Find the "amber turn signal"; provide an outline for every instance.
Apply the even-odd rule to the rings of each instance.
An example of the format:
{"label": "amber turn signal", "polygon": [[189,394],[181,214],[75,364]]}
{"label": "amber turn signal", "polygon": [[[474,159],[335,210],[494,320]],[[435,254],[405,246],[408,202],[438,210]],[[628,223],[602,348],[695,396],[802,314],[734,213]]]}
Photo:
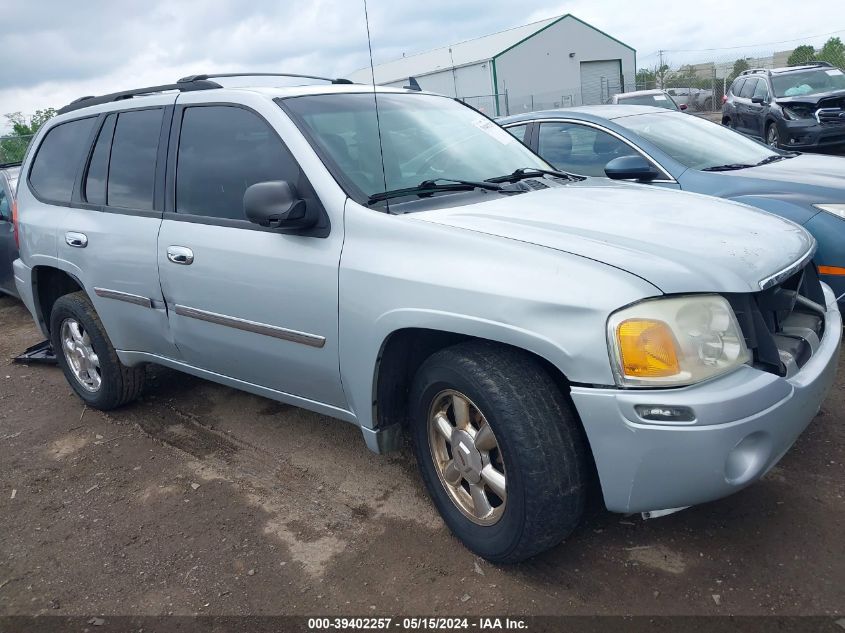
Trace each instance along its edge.
{"label": "amber turn signal", "polygon": [[676,341],[670,327],[662,321],[647,319],[627,319],[617,326],[617,336],[623,371],[626,376],[637,377],[667,377],[677,375],[680,371]]}

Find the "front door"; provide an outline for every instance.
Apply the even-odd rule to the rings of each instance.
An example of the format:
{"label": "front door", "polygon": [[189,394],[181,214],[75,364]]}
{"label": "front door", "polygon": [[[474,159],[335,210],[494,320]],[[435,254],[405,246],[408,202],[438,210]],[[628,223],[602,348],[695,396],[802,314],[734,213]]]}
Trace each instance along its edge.
{"label": "front door", "polygon": [[284,180],[292,184],[309,206],[321,203],[295,159],[267,121],[255,111],[234,105],[198,105],[177,105],[171,136],[168,204],[158,241],[158,264],[172,330],[185,363],[233,379],[342,409],[346,403],[340,383],[338,349],[338,270],[343,234],[340,220],[322,237],[287,234],[261,228],[245,219],[242,200],[246,188],[258,182]]}

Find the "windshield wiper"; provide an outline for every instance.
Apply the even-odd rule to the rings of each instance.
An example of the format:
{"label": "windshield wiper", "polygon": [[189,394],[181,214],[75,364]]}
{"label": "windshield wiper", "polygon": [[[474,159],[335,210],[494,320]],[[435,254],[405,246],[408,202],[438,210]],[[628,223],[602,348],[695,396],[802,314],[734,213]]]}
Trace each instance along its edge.
{"label": "windshield wiper", "polygon": [[552,170],[548,170],[530,167],[516,169],[512,174],[486,179],[486,182],[491,183],[515,182],[519,180],[530,178],[534,178],[540,175],[548,175],[556,177],[563,178],[574,181],[580,181],[585,179],[585,177],[575,175],[567,172]]}
{"label": "windshield wiper", "polygon": [[776,154],[765,158],[756,164],[756,166],[760,166],[786,159],[793,158],[796,154],[784,155],[780,154]]}
{"label": "windshield wiper", "polygon": [[735,170],[744,169],[756,166],[756,165],[749,164],[735,163],[709,167],[701,169],[701,171],[713,172],[720,171],[728,171]]}
{"label": "windshield wiper", "polygon": [[377,202],[399,197],[414,195],[424,197],[438,192],[457,191],[466,191],[476,189],[481,189],[495,191],[499,191],[503,188],[495,183],[440,178],[424,181],[413,187],[390,190],[373,194],[368,197],[368,204],[373,204]]}

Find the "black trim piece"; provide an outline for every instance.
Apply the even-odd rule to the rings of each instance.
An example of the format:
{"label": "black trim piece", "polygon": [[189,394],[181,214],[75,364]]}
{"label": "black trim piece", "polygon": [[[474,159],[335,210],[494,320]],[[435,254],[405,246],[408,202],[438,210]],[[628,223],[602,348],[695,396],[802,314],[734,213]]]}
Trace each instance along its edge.
{"label": "black trim piece", "polygon": [[[203,102],[199,103],[176,104],[172,116],[172,120],[169,126],[169,140],[166,163],[163,209],[163,218],[194,223],[284,234],[321,238],[327,238],[331,231],[331,220],[313,186],[293,153],[274,127],[256,110],[243,104],[228,102]],[[182,120],[186,109],[195,107],[228,107],[239,108],[252,113],[264,123],[279,142],[296,166],[300,176],[300,182],[295,183],[300,193],[306,194],[306,201],[310,204],[319,204],[320,223],[316,226],[308,229],[281,230],[264,228],[245,219],[244,220],[180,213],[176,210],[176,180],[178,176],[178,150]]]}
{"label": "black trim piece", "polygon": [[258,72],[256,73],[226,73],[204,74],[192,75],[184,77],[178,80],[177,84],[201,81],[213,78],[250,77],[282,77],[293,78],[314,79],[329,82],[333,84],[354,84],[351,80],[340,78],[329,78],[318,76],[298,74]]}
{"label": "black trim piece", "polygon": [[119,101],[138,96],[145,96],[166,91],[177,90],[182,92],[223,88],[219,83],[198,79],[194,81],[186,81],[173,84],[167,84],[134,89],[98,96],[88,96],[82,97],[59,109],[57,114],[62,114],[95,105]]}

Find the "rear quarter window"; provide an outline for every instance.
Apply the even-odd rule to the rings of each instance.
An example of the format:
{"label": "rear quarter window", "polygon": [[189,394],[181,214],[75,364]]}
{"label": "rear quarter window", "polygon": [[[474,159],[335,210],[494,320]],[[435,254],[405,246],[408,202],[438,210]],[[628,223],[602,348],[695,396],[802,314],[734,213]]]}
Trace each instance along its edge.
{"label": "rear quarter window", "polygon": [[68,204],[70,202],[76,177],[81,164],[88,152],[91,134],[97,117],[89,117],[56,125],[48,131],[38,149],[29,174],[29,183],[37,197],[48,201]]}

